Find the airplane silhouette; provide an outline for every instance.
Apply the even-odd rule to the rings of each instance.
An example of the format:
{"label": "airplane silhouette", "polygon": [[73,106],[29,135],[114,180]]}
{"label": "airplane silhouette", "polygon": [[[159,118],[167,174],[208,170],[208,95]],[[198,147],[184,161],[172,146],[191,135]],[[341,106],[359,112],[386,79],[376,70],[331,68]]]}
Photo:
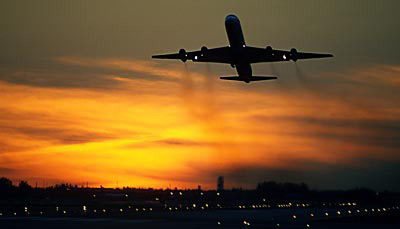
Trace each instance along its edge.
{"label": "airplane silhouette", "polygon": [[276,50],[269,46],[265,48],[250,47],[245,44],[244,36],[242,30],[239,19],[234,15],[228,15],[225,19],[225,26],[230,46],[209,49],[205,46],[202,47],[200,51],[185,52],[185,49],[180,49],[178,53],[159,55],[153,55],[152,58],[163,59],[179,59],[184,62],[191,60],[194,62],[203,62],[222,63],[229,64],[237,70],[238,76],[231,76],[219,77],[223,80],[228,80],[243,81],[247,83],[252,81],[271,80],[278,78],[274,76],[253,76],[252,71],[251,64],[266,62],[296,61],[302,59],[309,59],[333,57],[334,56],[331,54],[307,53],[299,52],[293,47],[290,51]]}

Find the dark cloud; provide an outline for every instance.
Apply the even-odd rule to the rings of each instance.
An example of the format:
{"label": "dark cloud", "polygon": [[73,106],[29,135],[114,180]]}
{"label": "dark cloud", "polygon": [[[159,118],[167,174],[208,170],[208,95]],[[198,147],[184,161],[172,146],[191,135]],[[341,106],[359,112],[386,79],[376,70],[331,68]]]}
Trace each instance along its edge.
{"label": "dark cloud", "polygon": [[[8,135],[15,136],[16,138],[21,137],[28,139],[44,140],[58,144],[77,144],[89,142],[103,141],[112,139],[117,137],[112,134],[93,131],[88,131],[78,128],[79,123],[69,120],[58,118],[57,117],[39,113],[29,112],[18,112],[5,109],[0,109],[0,116],[4,121],[0,121],[0,133]],[[31,148],[31,146],[27,146],[4,143],[0,148],[0,152],[20,151],[24,149]],[[76,128],[72,127],[62,127],[68,124],[71,126],[76,126]]]}
{"label": "dark cloud", "polygon": [[277,134],[287,134],[297,136],[308,136],[314,138],[330,139],[347,142],[351,142],[363,145],[378,146],[383,148],[400,149],[400,119],[391,120],[379,119],[348,119],[307,117],[285,116],[287,117],[276,117],[257,115],[252,118],[266,124],[274,122],[291,122],[299,126],[309,127],[310,126],[318,127],[317,130],[306,128],[299,130],[292,131],[289,129],[282,130],[282,132]]}
{"label": "dark cloud", "polygon": [[162,140],[157,141],[154,143],[159,143],[168,145],[185,146],[207,146],[214,145],[214,143],[206,142],[195,141],[191,141],[186,139],[164,139]]}
{"label": "dark cloud", "polygon": [[251,166],[238,166],[231,169],[209,170],[208,171],[200,169],[199,172],[207,177],[217,177],[223,175],[228,186],[241,186],[254,188],[258,182],[266,181],[289,182],[293,182],[297,183],[304,182],[308,184],[315,189],[349,189],[359,187],[366,187],[375,189],[380,191],[387,190],[400,190],[400,184],[397,182],[400,178],[400,162],[384,160],[368,159],[361,159],[352,163],[352,165],[348,164],[328,163],[306,160],[291,161],[288,163],[295,163],[298,167],[286,168],[278,168]]}
{"label": "dark cloud", "polygon": [[16,172],[17,170],[12,168],[2,167],[0,167],[0,177],[3,176],[7,176]]}
{"label": "dark cloud", "polygon": [[[78,68],[78,71],[72,71],[60,69],[54,69],[53,71],[47,70],[32,70],[22,71],[16,70],[0,72],[0,80],[9,83],[36,87],[59,88],[75,88],[92,89],[115,90],[126,90],[124,81],[114,79],[117,77],[124,79],[136,80],[161,81],[170,81],[168,79],[141,72],[114,70],[109,70],[94,68],[92,68],[89,72],[87,68]],[[131,88],[129,89],[133,90],[136,88]]]}

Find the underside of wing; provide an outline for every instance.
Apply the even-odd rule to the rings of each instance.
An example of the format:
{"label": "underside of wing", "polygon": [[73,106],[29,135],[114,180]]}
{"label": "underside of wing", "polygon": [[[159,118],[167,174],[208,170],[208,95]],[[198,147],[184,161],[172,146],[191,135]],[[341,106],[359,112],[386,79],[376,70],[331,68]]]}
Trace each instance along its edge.
{"label": "underside of wing", "polygon": [[303,59],[309,59],[324,58],[333,57],[333,55],[332,54],[310,53],[299,52],[295,49],[291,49],[290,51],[279,50],[275,50],[270,47],[265,48],[247,47],[246,48],[246,53],[248,60],[248,62],[253,63],[271,62],[275,62],[290,61],[290,60],[295,61]]}
{"label": "underside of wing", "polygon": [[232,63],[232,58],[231,51],[230,47],[225,47],[215,48],[209,49],[205,47],[202,47],[201,50],[197,51],[187,52],[183,49],[182,49],[177,53],[172,54],[156,55],[152,56],[152,58],[163,59],[179,59],[186,63],[187,60],[191,60],[194,62],[203,62],[220,63],[224,63],[228,64]]}

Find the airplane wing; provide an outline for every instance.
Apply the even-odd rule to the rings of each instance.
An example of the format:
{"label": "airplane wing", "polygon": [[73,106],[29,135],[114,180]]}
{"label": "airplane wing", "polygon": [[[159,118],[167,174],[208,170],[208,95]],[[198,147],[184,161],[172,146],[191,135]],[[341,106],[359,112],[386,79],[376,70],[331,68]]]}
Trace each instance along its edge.
{"label": "airplane wing", "polygon": [[225,47],[215,48],[209,49],[205,47],[202,47],[201,50],[197,51],[187,52],[183,49],[182,49],[177,53],[172,54],[156,55],[152,56],[152,58],[163,59],[179,59],[186,63],[187,60],[191,60],[195,62],[203,62],[224,63],[229,64],[233,62],[232,58],[231,51],[230,47]]}
{"label": "airplane wing", "polygon": [[273,49],[270,47],[264,48],[260,48],[246,46],[246,55],[250,63],[272,62],[291,61],[289,60],[295,61],[303,59],[309,59],[324,58],[333,57],[333,55],[331,54],[309,53],[299,52],[295,49],[291,49],[290,51],[277,50]]}

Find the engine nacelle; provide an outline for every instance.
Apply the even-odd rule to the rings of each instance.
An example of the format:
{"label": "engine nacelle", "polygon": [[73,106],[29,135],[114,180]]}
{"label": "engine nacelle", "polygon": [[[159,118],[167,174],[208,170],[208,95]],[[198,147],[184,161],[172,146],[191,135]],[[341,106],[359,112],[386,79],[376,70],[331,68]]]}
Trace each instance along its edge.
{"label": "engine nacelle", "polygon": [[298,59],[298,53],[296,49],[294,48],[293,47],[290,51],[290,56],[292,61],[293,60],[295,63]]}
{"label": "engine nacelle", "polygon": [[180,49],[179,51],[179,55],[182,62],[186,62],[188,58],[187,53],[185,50],[186,49]]}
{"label": "engine nacelle", "polygon": [[202,46],[204,47],[201,47],[201,53],[203,56],[207,54],[208,50],[208,48],[206,46]]}
{"label": "engine nacelle", "polygon": [[273,54],[273,50],[271,46],[267,46],[266,49],[267,55],[272,55]]}

